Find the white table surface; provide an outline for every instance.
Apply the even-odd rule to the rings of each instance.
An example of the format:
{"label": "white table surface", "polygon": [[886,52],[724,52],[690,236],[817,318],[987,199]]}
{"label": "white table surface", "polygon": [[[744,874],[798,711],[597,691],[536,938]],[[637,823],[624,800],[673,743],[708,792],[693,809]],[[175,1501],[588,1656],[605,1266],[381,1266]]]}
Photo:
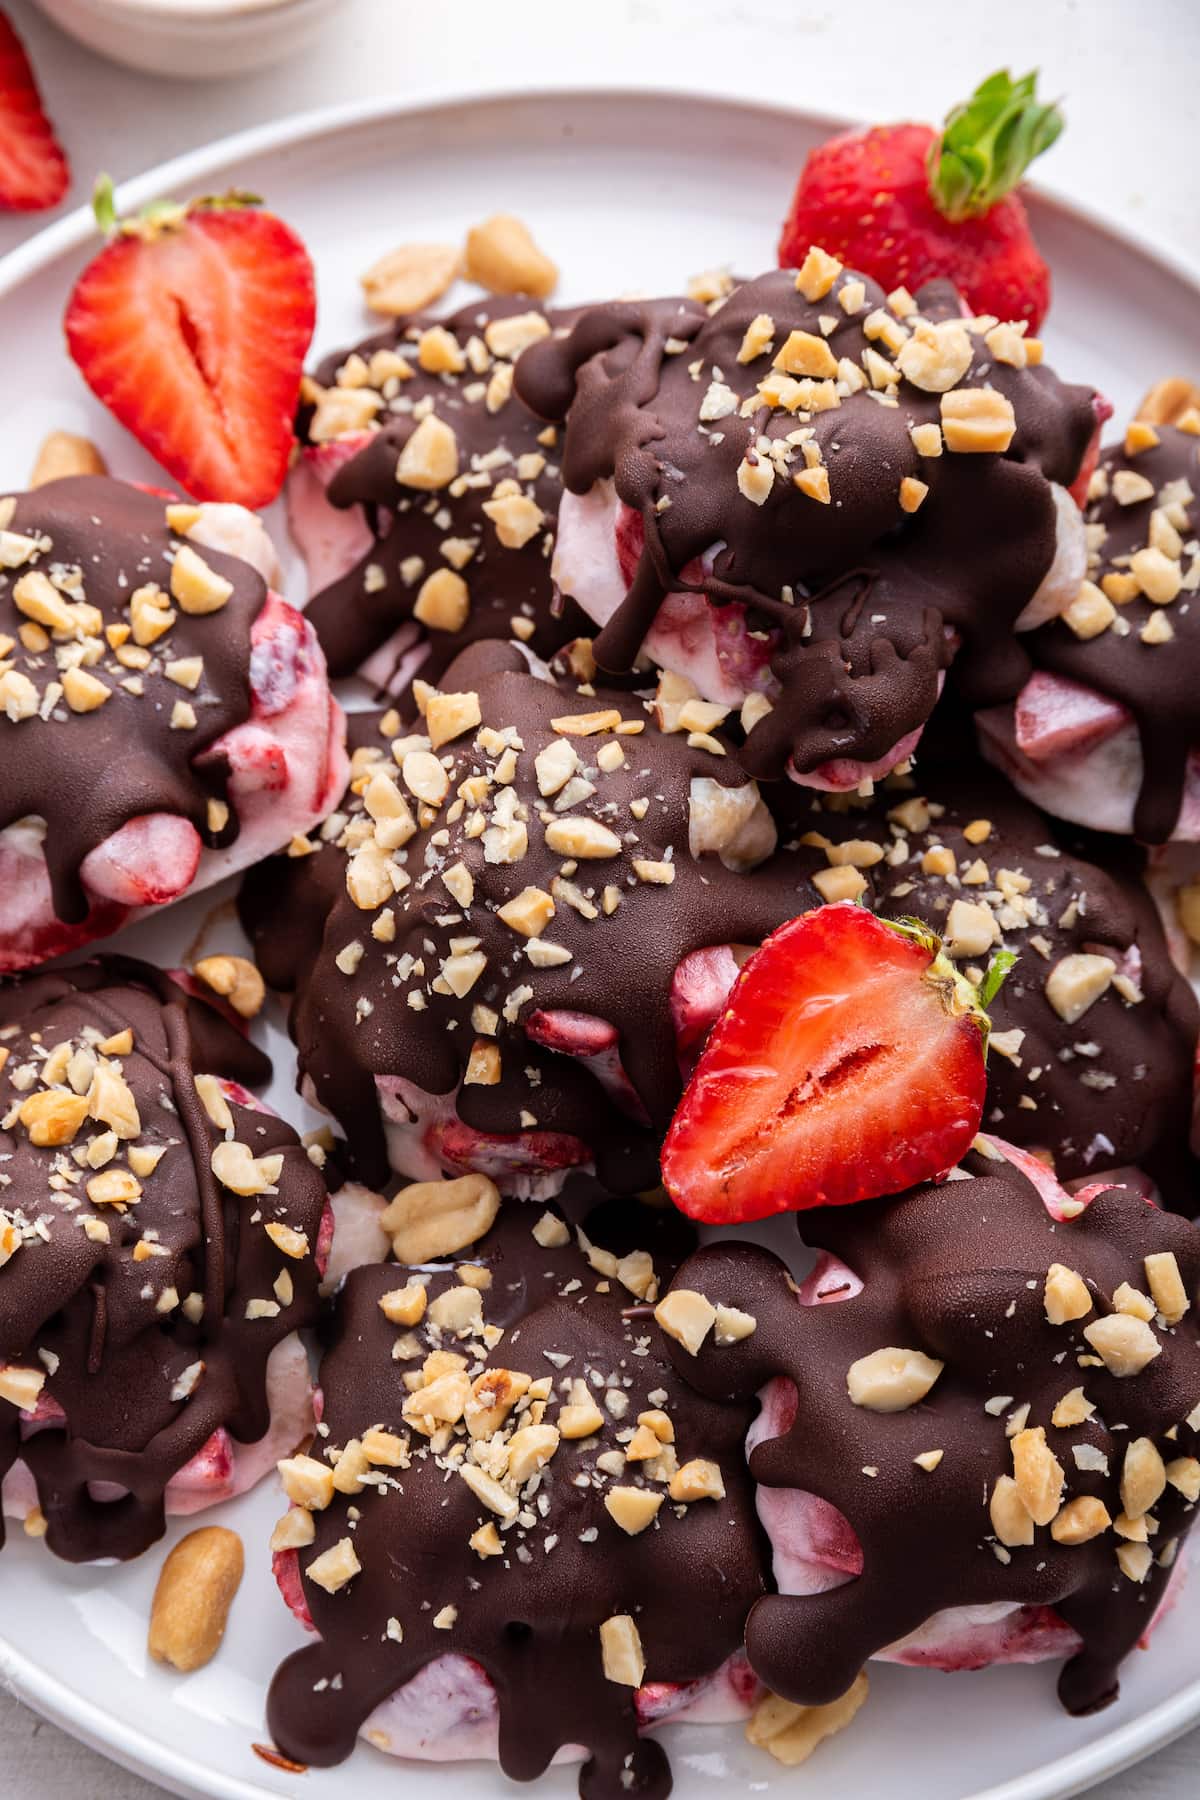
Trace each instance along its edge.
{"label": "white table surface", "polygon": [[[1042,67],[1044,89],[1067,97],[1069,131],[1042,164],[1048,182],[1200,263],[1200,135],[1195,82],[1200,64],[1200,3],[1190,0],[959,0],[950,5],[920,0],[652,0],[521,0],[513,7],[485,0],[419,6],[402,0],[346,0],[319,49],[260,74],[195,85],[168,83],[107,65],[51,28],[29,0],[8,0],[7,8],[26,39],[77,172],[69,206],[85,198],[96,170],[124,179],[179,152],[260,121],[353,98],[546,83],[680,85],[783,101],[860,118],[936,118],[994,66]],[[160,1790],[111,1766],[0,1692],[0,1792],[14,1800],[152,1800]],[[1094,1791],[1095,1800],[1190,1800],[1200,1792],[1200,1731]],[[26,219],[0,219],[0,255],[24,241],[34,227]]]}

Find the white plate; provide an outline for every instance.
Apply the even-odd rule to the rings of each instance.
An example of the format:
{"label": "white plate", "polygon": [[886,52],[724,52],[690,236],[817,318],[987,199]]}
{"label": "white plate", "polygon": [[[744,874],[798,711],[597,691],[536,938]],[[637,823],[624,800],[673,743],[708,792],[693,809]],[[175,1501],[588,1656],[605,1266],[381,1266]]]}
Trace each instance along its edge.
{"label": "white plate", "polygon": [[[123,205],[238,186],[260,192],[306,236],[320,272],[319,349],[346,343],[369,328],[358,299],[357,275],[384,250],[405,239],[453,240],[494,209],[520,213],[564,269],[564,298],[675,289],[689,273],[721,263],[749,273],[768,266],[799,162],[831,123],[780,110],[677,95],[550,92],[412,107],[383,105],[274,125],[178,160],[122,190]],[[414,1800],[490,1800],[519,1791],[488,1765],[403,1766],[361,1745],[348,1767],[296,1777],[269,1769],[250,1748],[263,1737],[264,1687],[275,1664],[304,1638],[273,1589],[264,1543],[281,1501],[269,1486],[213,1514],[240,1531],[252,1553],[224,1647],[209,1668],[182,1679],[147,1663],[146,1622],[161,1551],[127,1567],[98,1571],[59,1564],[16,1532],[0,1563],[0,1672],[30,1704],[98,1749],[182,1795],[227,1800],[270,1798],[391,1800],[399,1787]],[[880,1800],[1057,1800],[1125,1767],[1200,1720],[1200,1634],[1190,1627],[1191,1596],[1159,1628],[1152,1654],[1128,1659],[1117,1706],[1089,1720],[1070,1720],[1057,1706],[1050,1667],[955,1676],[877,1667],[865,1712],[804,1771],[785,1773],[728,1729],[679,1728],[668,1735],[681,1800],[831,1791]],[[1047,344],[1060,373],[1106,386],[1122,416],[1154,378],[1193,369],[1200,277],[1064,205],[1039,197],[1033,204],[1038,237],[1054,269],[1057,298]],[[83,431],[102,445],[116,474],[151,477],[154,467],[92,400],[63,353],[59,321],[70,282],[94,246],[86,215],[73,214],[0,265],[0,384],[7,426],[0,442],[0,492],[23,487],[40,437],[55,427]],[[200,930],[218,948],[238,944],[231,912],[210,894],[122,935],[122,947],[168,962],[181,960]],[[307,1123],[291,1091],[292,1059],[276,1018],[262,1028],[280,1069],[270,1099],[298,1123]],[[574,1772],[557,1770],[538,1791],[563,1800],[577,1791]]]}

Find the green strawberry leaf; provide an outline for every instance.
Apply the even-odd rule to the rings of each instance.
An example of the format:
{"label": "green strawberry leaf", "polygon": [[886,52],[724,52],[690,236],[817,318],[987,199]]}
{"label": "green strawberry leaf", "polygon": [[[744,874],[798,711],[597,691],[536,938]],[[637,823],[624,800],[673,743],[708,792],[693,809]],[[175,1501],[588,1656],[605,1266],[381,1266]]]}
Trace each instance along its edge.
{"label": "green strawberry leaf", "polygon": [[134,215],[122,219],[117,210],[114,186],[111,177],[102,173],[96,180],[93,192],[93,211],[97,226],[105,237],[117,235],[135,236],[151,240],[169,231],[180,229],[192,211],[219,211],[255,208],[263,204],[261,196],[239,190],[230,190],[224,194],[200,197],[184,204],[168,200],[155,200],[147,203]]}
{"label": "green strawberry leaf", "polygon": [[985,78],[967,102],[948,113],[940,141],[931,148],[928,161],[931,197],[940,212],[954,223],[986,212],[1021,181],[1030,163],[1058,139],[1065,121],[1056,103],[1042,103],[1036,97],[1036,70],[1015,82],[1005,69]]}
{"label": "green strawberry leaf", "polygon": [[107,236],[115,230],[118,220],[116,208],[114,187],[111,177],[106,174],[100,174],[96,180],[93,192],[93,211],[96,223],[102,233]]}

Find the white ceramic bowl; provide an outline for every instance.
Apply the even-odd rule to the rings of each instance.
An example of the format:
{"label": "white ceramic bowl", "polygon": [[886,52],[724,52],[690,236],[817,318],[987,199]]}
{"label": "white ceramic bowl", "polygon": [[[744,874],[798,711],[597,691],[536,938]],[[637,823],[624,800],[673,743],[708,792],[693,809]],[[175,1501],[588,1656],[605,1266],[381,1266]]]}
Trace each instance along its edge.
{"label": "white ceramic bowl", "polygon": [[43,10],[63,29],[94,50],[124,64],[164,76],[197,79],[243,73],[283,59],[307,47],[335,11],[339,0],[38,0]]}

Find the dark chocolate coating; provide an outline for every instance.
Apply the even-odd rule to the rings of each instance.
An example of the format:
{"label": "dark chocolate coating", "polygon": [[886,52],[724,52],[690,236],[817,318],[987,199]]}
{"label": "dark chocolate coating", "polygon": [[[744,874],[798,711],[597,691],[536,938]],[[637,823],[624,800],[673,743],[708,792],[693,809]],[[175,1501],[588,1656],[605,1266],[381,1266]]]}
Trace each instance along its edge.
{"label": "dark chocolate coating", "polygon": [[[301,1570],[350,1532],[362,1572],[333,1595],[307,1579],[302,1588],[321,1639],[287,1659],[272,1683],[267,1715],[275,1743],[297,1761],[324,1766],[344,1760],[372,1709],[443,1654],[466,1656],[482,1667],[498,1693],[500,1763],[507,1777],[528,1780],[542,1774],[560,1745],[582,1745],[588,1754],[579,1785],[587,1800],[618,1800],[626,1793],[661,1800],[671,1784],[662,1746],[638,1737],[634,1690],[604,1677],[598,1628],[613,1615],[632,1615],[643,1645],[646,1683],[687,1683],[711,1674],[741,1647],[745,1615],[765,1590],[763,1548],[741,1446],[753,1406],[716,1404],[693,1393],[674,1373],[652,1321],[623,1312],[636,1301],[616,1278],[598,1278],[573,1244],[544,1250],[533,1240],[531,1208],[508,1209],[470,1257],[492,1274],[482,1298],[484,1319],[505,1332],[493,1350],[419,1326],[420,1356],[439,1346],[467,1356],[470,1376],[495,1367],[554,1378],[544,1423],[553,1424],[574,1380],[620,1388],[629,1403],[622,1421],[610,1415],[594,1436],[562,1440],[503,1536],[504,1555],[479,1557],[467,1539],[494,1516],[416,1432],[410,1467],[394,1471],[396,1483],[370,1488],[315,1515],[316,1543],[299,1552]],[[339,1447],[376,1425],[405,1436],[401,1372],[421,1363],[391,1359],[398,1331],[379,1311],[379,1296],[405,1284],[407,1271],[395,1264],[352,1272],[343,1292],[338,1334],[320,1372],[328,1434],[313,1450]],[[597,1456],[622,1449],[642,1411],[654,1407],[670,1414],[678,1464],[700,1456],[720,1465],[726,1497],[678,1507],[636,1461],[615,1477],[596,1467]],[[653,1214],[600,1211],[586,1220],[590,1241],[623,1254],[637,1246],[650,1252],[664,1287],[672,1266]],[[626,1535],[603,1506],[609,1488],[624,1483],[665,1495],[656,1521],[637,1536]],[[451,1269],[424,1271],[431,1300],[458,1281]],[[457,1609],[450,1629],[433,1623],[448,1605]],[[398,1619],[404,1641],[387,1636],[388,1618]]]}
{"label": "dark chocolate coating", "polygon": [[[427,373],[417,363],[416,340],[429,326],[442,325],[464,350],[493,320],[544,310],[527,300],[485,299],[448,317],[405,320],[323,360],[314,374],[321,386],[333,386],[338,370],[354,352],[368,362],[376,350],[397,351],[409,364],[413,375],[398,386],[397,400],[406,410],[380,413],[381,426],[369,444],[337,471],[326,493],[331,505],[361,508],[376,541],[355,568],[314,596],[306,609],[335,677],[353,674],[411,615],[423,578],[440,567],[449,567],[441,548],[446,539],[478,540],[478,547],[461,572],[470,589],[471,609],[460,631],[427,630],[429,649],[419,676],[434,683],[461,649],[480,639],[511,638],[513,615],[527,619],[534,629],[526,642],[543,659],[591,627],[575,604],[555,595],[550,573],[551,549],[561,487],[557,446],[538,442],[546,428],[513,393],[492,412],[485,401],[491,372]],[[412,407],[429,400],[457,437],[462,477],[476,473],[478,460],[506,450],[512,458],[481,484],[426,494],[396,483],[396,461],[414,428]],[[493,484],[516,476],[517,457],[541,457],[545,467],[520,485],[544,513],[545,525],[520,549],[503,547],[483,507],[493,496]],[[419,557],[424,569],[419,580],[405,580],[400,564]],[[575,314],[550,310],[544,316],[559,328]],[[303,407],[298,425],[304,442],[313,409]],[[506,363],[489,357],[492,372]],[[367,567],[376,572],[366,586]]]}
{"label": "dark chocolate coating", "polygon": [[[1063,846],[1052,823],[984,766],[921,758],[913,778],[891,778],[867,801],[815,795],[791,786],[768,789],[785,842],[814,832],[839,845],[849,839],[878,845],[891,857],[863,870],[866,904],[889,917],[917,916],[943,934],[955,900],[988,904],[1001,932],[990,952],[962,959],[962,966],[984,966],[995,951],[1011,950],[1018,960],[989,1008],[995,1035],[1022,1029],[1025,1038],[1011,1055],[991,1045],[984,1128],[1018,1145],[1051,1151],[1059,1179],[1089,1176],[1126,1164],[1141,1166],[1161,1184],[1166,1203],[1190,1215],[1196,1210],[1194,1162],[1189,1152],[1194,1065],[1200,1010],[1190,985],[1172,964],[1158,913],[1137,874],[1114,863],[1103,869]],[[1046,998],[1045,979],[1064,956],[1087,951],[1109,953],[1120,966],[1132,953],[1139,965],[1133,1002],[1111,985],[1074,1025],[1065,1023]],[[955,874],[947,878],[922,865],[939,846],[953,853]],[[932,815],[922,830],[910,805],[924,799]]]}
{"label": "dark chocolate coating", "polygon": [[[594,652],[602,669],[630,668],[667,592],[704,592],[715,607],[736,600],[750,608],[749,626],[782,634],[770,666],[780,688],[774,711],[754,727],[741,756],[756,777],[811,770],[834,758],[875,760],[930,717],[955,634],[961,641],[959,676],[976,703],[1015,694],[1028,667],[1011,626],[1049,569],[1057,536],[1051,481],[1070,486],[1078,473],[1095,425],[1092,390],[1065,386],[1044,366],[1017,368],[996,362],[979,334],[960,387],[991,385],[1012,401],[1017,429],[1007,453],[917,455],[910,428],[940,419],[940,397],[902,381],[895,407],[859,390],[828,410],[806,413],[759,408],[701,424],[700,405],[715,375],[743,401],[769,371],[771,351],[741,365],[737,355],[750,323],[763,314],[773,322],[773,350],[795,329],[821,336],[821,317],[833,321],[826,341],[833,356],[861,364],[866,351],[883,351],[864,331],[865,321],[886,299],[875,283],[846,271],[824,300],[806,302],[786,269],[747,282],[711,312],[691,300],[611,304],[586,311],[568,337],[547,339],[527,350],[517,370],[517,391],[542,418],[567,418],[562,479],[573,494],[613,476],[619,498],[640,517],[645,543],[626,599],[598,636]],[[832,504],[819,504],[778,473],[764,505],[739,493],[737,468],[759,439],[783,440],[808,420],[828,471]],[[960,301],[948,283],[923,287],[916,304],[930,322],[960,317]],[[930,489],[917,512],[902,510],[899,485],[912,476]],[[837,297],[852,279],[865,283],[864,305],[848,316]],[[721,543],[711,576],[686,576],[689,563]]]}
{"label": "dark chocolate coating", "polygon": [[[636,694],[603,690],[579,694],[575,685],[536,680],[513,645],[477,644],[455,661],[445,678],[446,691],[477,691],[485,727],[515,727],[523,746],[512,785],[528,815],[528,852],[516,863],[488,863],[484,839],[468,835],[470,810],[448,825],[446,808],[400,852],[413,883],[389,902],[397,916],[394,941],[378,943],[371,934],[373,912],[359,910],[346,891],[346,850],[329,843],[307,858],[276,857],[250,873],[240,906],[262,970],[272,986],[298,986],[290,1023],[304,1073],[313,1079],[320,1102],[341,1122],[357,1174],[372,1184],[386,1180],[388,1164],[373,1076],[400,1076],[439,1095],[453,1090],[465,1071],[475,1035],[471,1014],[480,1001],[498,1011],[502,1075],[495,1085],[463,1085],[457,1098],[460,1120],[480,1131],[514,1137],[529,1129],[521,1114],[536,1118],[535,1132],[564,1134],[594,1147],[598,1173],[609,1190],[627,1192],[658,1183],[657,1148],[682,1089],[669,998],[674,969],[691,951],[713,944],[758,943],[773,927],[818,902],[806,873],[821,857],[775,855],[748,875],[729,871],[714,854],[695,859],[689,853],[689,783],[693,775],[740,787],[746,780],[735,761],[661,732]],[[538,969],[526,958],[525,940],[496,917],[496,908],[530,885],[549,891],[566,858],[546,847],[540,815],[558,817],[536,788],[535,757],[546,746],[564,741],[551,729],[552,718],[600,709],[644,725],[641,735],[617,737],[627,762],[611,774],[597,771],[595,759],[602,737],[570,737],[597,790],[569,812],[607,825],[624,840],[620,856],[580,862],[573,879],[598,911],[590,920],[561,897],[543,937],[570,950],[570,962]],[[617,1027],[622,1064],[634,1092],[619,1106],[581,1062],[526,1038],[524,1020],[559,1007]],[[488,966],[462,1000],[431,985],[451,940],[467,934],[479,938]],[[444,747],[453,762],[448,802],[463,778],[496,762],[475,748],[473,731]],[[468,909],[456,905],[438,872],[461,860],[473,876],[476,897]],[[660,860],[674,857],[674,884],[655,885],[636,879],[632,859]],[[352,740],[388,751],[373,715],[352,720]],[[355,940],[364,950],[354,974],[342,974],[333,959]],[[602,887],[617,884],[623,898],[612,917],[600,911]],[[399,975],[396,964],[405,956],[424,962],[424,974]],[[628,809],[635,797],[651,802],[640,822]],[[423,994],[423,1010],[411,1010],[408,993]],[[361,804],[348,795],[350,812],[361,821]]]}
{"label": "dark chocolate coating", "polygon": [[[682,1268],[675,1284],[749,1311],[759,1322],[753,1336],[726,1348],[708,1340],[695,1360],[672,1343],[675,1368],[713,1398],[745,1400],[776,1375],[794,1383],[798,1410],[787,1433],[757,1445],[748,1460],[756,1482],[813,1492],[843,1513],[863,1545],[863,1574],[832,1592],[764,1597],[749,1617],[746,1644],[752,1667],[773,1691],[802,1704],[825,1704],[847,1689],[866,1660],[945,1608],[1001,1602],[1051,1607],[1081,1636],[1083,1648],[1062,1670],[1058,1691],[1069,1712],[1087,1713],[1116,1697],[1120,1663],[1147,1629],[1171,1573],[1156,1557],[1190,1530],[1195,1508],[1170,1483],[1154,1507],[1156,1560],[1141,1585],[1119,1572],[1111,1529],[1081,1545],[1060,1545],[1041,1527],[1033,1545],[996,1553],[987,1502],[997,1477],[1013,1472],[1005,1418],[1017,1406],[1029,1404],[1028,1428],[1042,1427],[1067,1476],[1063,1500],[1085,1495],[1101,1498],[1114,1520],[1122,1513],[1119,1483],[1126,1447],[1141,1435],[1153,1439],[1165,1462],[1196,1454],[1197,1432],[1186,1423],[1200,1392],[1200,1353],[1194,1304],[1200,1280],[1200,1232],[1119,1188],[1100,1194],[1076,1221],[1056,1225],[1024,1176],[975,1158],[975,1179],[916,1189],[898,1200],[807,1213],[802,1220],[805,1239],[844,1261],[866,1284],[855,1298],[801,1308],[783,1263],[764,1249],[724,1242],[703,1249]],[[1077,1366],[1077,1354],[1093,1354],[1081,1328],[1112,1310],[1111,1295],[1125,1281],[1145,1292],[1144,1256],[1173,1251],[1193,1306],[1175,1328],[1153,1327],[1162,1352],[1138,1374],[1119,1380],[1104,1367]],[[888,1415],[852,1404],[846,1374],[856,1360],[886,1346],[923,1351],[946,1365],[924,1401]],[[1073,1325],[1050,1326],[1042,1297],[1048,1267],[1056,1261],[1080,1273],[1093,1295],[1093,1311]],[[1080,1427],[1054,1427],[1050,1416],[1061,1397],[1080,1384],[1097,1411]],[[1108,1456],[1108,1474],[1076,1467],[1074,1446],[1091,1445]],[[938,1448],[945,1454],[932,1473],[916,1465],[913,1457]],[[993,1396],[1013,1396],[994,1418],[984,1408]]]}
{"label": "dark chocolate coating", "polygon": [[[21,1227],[24,1241],[0,1270],[0,1359],[49,1370],[43,1391],[66,1415],[64,1424],[23,1438],[17,1408],[0,1399],[0,1476],[20,1457],[35,1477],[50,1549],[68,1561],[136,1557],[163,1533],[166,1484],[221,1426],[239,1441],[253,1442],[268,1428],[265,1364],[276,1343],[316,1318],[318,1275],[314,1253],[326,1200],[325,1182],[284,1120],[230,1101],[236,1137],[258,1155],[281,1151],[284,1161],[277,1194],[241,1199],[220,1186],[211,1168],[212,1149],[225,1135],[213,1125],[193,1082],[201,1072],[244,1084],[266,1081],[268,1061],[227,1019],[148,964],[113,956],[0,984],[0,1044],[9,1054],[0,1075],[0,1208]],[[141,1117],[137,1144],[166,1151],[128,1211],[90,1203],[83,1188],[93,1171],[65,1149],[36,1148],[15,1113],[40,1084],[17,1085],[16,1074],[64,1040],[105,1040],[129,1027],[135,1048],[117,1059]],[[301,1260],[283,1256],[265,1232],[272,1219],[307,1234],[310,1249]],[[276,1300],[273,1284],[284,1269],[293,1281],[293,1298],[272,1317],[245,1318],[248,1300]],[[180,1374],[200,1361],[204,1371],[188,1398],[171,1399]],[[112,1482],[128,1491],[125,1498],[100,1503],[87,1492],[92,1482]],[[80,1226],[85,1214],[104,1219],[111,1241],[95,1242]],[[82,1147],[105,1127],[85,1121],[71,1147]],[[203,1297],[203,1312],[193,1323],[181,1306],[194,1293]],[[173,1287],[181,1304],[161,1314],[156,1302]],[[142,1242],[164,1245],[167,1254],[135,1255]],[[57,1170],[72,1177],[60,1190],[47,1185]],[[124,1144],[106,1168],[124,1168]]]}
{"label": "dark chocolate coating", "polygon": [[[228,846],[238,835],[234,811],[219,834],[208,827],[208,799],[227,799],[228,766],[210,746],[251,714],[251,627],[267,596],[266,583],[250,564],[206,547],[199,552],[213,571],[233,584],[233,594],[218,613],[190,616],[177,607],[172,629],[150,647],[151,664],[142,671],[122,667],[109,650],[87,671],[110,687],[109,701],[88,713],[73,713],[61,696],[46,719],[36,716],[15,722],[0,708],[0,829],[33,814],[47,821],[44,849],[57,915],[70,924],[87,917],[88,903],[78,872],[86,855],[133,818],[164,811],[189,819],[206,846]],[[14,602],[12,588],[30,570],[78,569],[83,598],[102,613],[105,626],[129,625],[128,604],[134,590],[153,582],[169,593],[172,561],[181,541],[165,524],[166,499],[106,477],[70,477],[18,496],[10,531],[49,541],[49,547],[18,569],[0,571],[0,635],[18,640],[7,656],[41,693],[59,676],[53,652],[29,653],[16,635],[27,621]],[[165,678],[165,661],[202,655],[205,671],[194,693]],[[193,704],[198,722],[193,729],[171,729],[171,710],[181,698]],[[144,691],[138,696],[120,684],[140,677]],[[63,594],[69,600],[82,597],[73,586]]]}
{"label": "dark chocolate coating", "polygon": [[[1080,683],[1127,707],[1136,724],[1144,762],[1143,779],[1134,814],[1134,834],[1145,843],[1158,844],[1169,839],[1178,819],[1189,758],[1200,751],[1200,604],[1185,588],[1174,603],[1160,609],[1141,594],[1118,608],[1117,625],[1090,639],[1080,639],[1063,620],[1055,620],[1024,639],[1035,666]],[[1127,557],[1147,545],[1151,516],[1159,502],[1158,494],[1170,484],[1186,482],[1192,499],[1181,501],[1186,524],[1179,534],[1187,545],[1200,533],[1200,509],[1194,496],[1200,487],[1200,437],[1163,424],[1155,427],[1161,442],[1130,457],[1117,445],[1104,451],[1099,467],[1108,489],[1086,509],[1093,538],[1089,575],[1099,583],[1109,574],[1127,572]],[[1119,504],[1111,490],[1112,477],[1123,469],[1150,480],[1156,494],[1131,504]],[[1163,610],[1175,636],[1165,644],[1143,644],[1139,633],[1150,618]],[[1196,556],[1185,551],[1182,561],[1185,573]]]}

